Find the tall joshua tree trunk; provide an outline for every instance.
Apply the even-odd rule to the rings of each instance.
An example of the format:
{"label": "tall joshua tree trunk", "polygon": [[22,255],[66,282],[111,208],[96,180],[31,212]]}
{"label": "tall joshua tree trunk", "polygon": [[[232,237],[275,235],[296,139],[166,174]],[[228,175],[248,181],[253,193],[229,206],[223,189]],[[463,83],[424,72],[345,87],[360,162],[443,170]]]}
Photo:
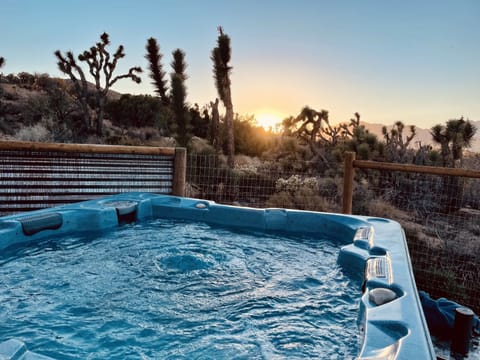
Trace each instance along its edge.
{"label": "tall joshua tree trunk", "polygon": [[210,127],[210,132],[209,134],[210,142],[217,152],[219,152],[220,148],[219,135],[219,109],[218,111],[219,100],[220,99],[216,98],[215,102],[210,102],[210,104],[212,111],[212,117]]}
{"label": "tall joshua tree trunk", "polygon": [[214,64],[214,76],[216,83],[217,92],[226,109],[225,120],[225,125],[227,129],[227,161],[230,168],[234,168],[234,156],[235,152],[234,143],[234,133],[233,118],[234,116],[233,105],[231,97],[231,87],[230,75],[232,68],[228,64],[231,58],[231,54],[230,39],[228,35],[224,34],[222,27],[218,27],[219,35],[217,41],[217,47],[213,48],[211,58]]}
{"label": "tall joshua tree trunk", "polygon": [[171,74],[171,104],[176,123],[177,133],[177,140],[180,145],[186,147],[191,137],[190,128],[191,130],[190,121],[190,114],[187,109],[186,102],[185,104],[187,93],[185,83],[187,76],[185,70],[187,65],[185,61],[185,54],[182,50],[178,49],[172,53],[173,57],[172,67],[173,71]]}
{"label": "tall joshua tree trunk", "polygon": [[225,118],[225,122],[227,127],[227,160],[229,168],[234,168],[234,157],[235,153],[234,140],[234,126],[233,122],[234,116],[233,106],[231,98],[230,85],[225,91],[226,94],[224,103],[226,110]]}
{"label": "tall joshua tree trunk", "polygon": [[165,79],[165,74],[161,60],[163,56],[160,51],[160,46],[155,38],[148,38],[146,47],[147,53],[144,57],[148,60],[150,73],[149,74],[150,78],[152,79],[152,83],[155,87],[155,91],[159,95],[163,105],[168,106],[170,102],[167,92],[167,82]]}

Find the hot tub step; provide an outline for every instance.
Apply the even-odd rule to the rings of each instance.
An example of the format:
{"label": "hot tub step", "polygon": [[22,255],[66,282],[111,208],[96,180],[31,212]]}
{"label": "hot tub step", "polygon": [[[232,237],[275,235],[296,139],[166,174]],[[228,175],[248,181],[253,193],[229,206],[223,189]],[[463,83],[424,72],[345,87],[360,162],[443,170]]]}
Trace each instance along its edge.
{"label": "hot tub step", "polygon": [[25,344],[21,341],[15,339],[11,339],[0,343],[0,360],[6,359],[11,360],[54,360],[54,359],[43,355],[32,352],[27,349]]}

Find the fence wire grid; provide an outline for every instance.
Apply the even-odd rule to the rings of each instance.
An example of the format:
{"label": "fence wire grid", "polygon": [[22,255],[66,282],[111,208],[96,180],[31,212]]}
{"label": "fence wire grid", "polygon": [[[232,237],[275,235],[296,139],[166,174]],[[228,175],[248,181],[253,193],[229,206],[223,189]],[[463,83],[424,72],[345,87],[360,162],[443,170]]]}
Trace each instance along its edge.
{"label": "fence wire grid", "polygon": [[[434,298],[445,297],[473,309],[476,313],[480,313],[480,179],[365,169],[356,169],[353,202],[353,214],[385,217],[399,222],[404,228],[418,289],[426,291]],[[274,163],[261,163],[239,166],[234,169],[228,169],[220,158],[214,155],[190,154],[187,159],[187,184],[186,195],[215,201],[219,203],[261,208],[278,207],[316,211],[341,212],[343,181],[342,175],[328,176],[329,172],[324,169],[313,170],[308,165],[289,170],[281,169]]]}

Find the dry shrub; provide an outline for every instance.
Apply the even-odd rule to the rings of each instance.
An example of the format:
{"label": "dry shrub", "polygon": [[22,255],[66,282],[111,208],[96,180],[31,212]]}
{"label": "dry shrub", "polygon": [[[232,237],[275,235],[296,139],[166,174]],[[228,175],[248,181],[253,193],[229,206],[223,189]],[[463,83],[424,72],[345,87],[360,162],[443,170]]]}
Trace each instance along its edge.
{"label": "dry shrub", "polygon": [[49,142],[53,140],[53,137],[49,130],[41,123],[37,123],[37,124],[21,128],[15,135],[15,138],[22,141],[45,142]]}
{"label": "dry shrub", "polygon": [[101,138],[96,135],[89,135],[86,139],[84,143],[89,144],[102,144],[104,143],[102,138]]}
{"label": "dry shrub", "polygon": [[292,175],[287,179],[281,178],[277,180],[275,186],[277,191],[285,191],[293,195],[297,192],[303,189],[311,191],[312,194],[317,194],[319,190],[319,182],[317,178],[313,177],[302,177],[298,175]]}
{"label": "dry shrub", "polygon": [[186,197],[197,198],[200,196],[201,192],[196,185],[189,182],[186,182],[185,187],[185,195]]}
{"label": "dry shrub", "polygon": [[156,140],[152,140],[145,143],[145,145],[151,146],[162,147],[174,147],[176,146],[176,142],[174,138],[170,137],[162,137]]}
{"label": "dry shrub", "polygon": [[266,202],[267,207],[283,208],[314,211],[331,212],[336,210],[333,205],[328,202],[325,198],[313,193],[310,189],[305,188],[299,190],[294,193],[283,191],[278,192],[272,195]]}
{"label": "dry shrub", "polygon": [[337,211],[340,212],[341,195],[343,190],[343,178],[339,177],[324,177],[320,178],[317,178],[319,185],[319,195],[325,198],[329,199],[330,202],[337,204]]}
{"label": "dry shrub", "polygon": [[215,154],[215,149],[209,143],[206,139],[204,139],[197,137],[192,137],[188,145],[188,148],[189,152],[199,154]]}
{"label": "dry shrub", "polygon": [[0,131],[0,140],[4,141],[5,140],[14,140],[16,139],[12,136],[6,134],[2,134]]}
{"label": "dry shrub", "polygon": [[380,199],[375,199],[367,204],[368,215],[377,217],[390,219],[399,222],[405,231],[409,247],[414,246],[418,248],[431,249],[438,249],[442,248],[446,245],[443,240],[437,236],[436,232],[429,231],[429,228],[415,222],[411,214],[408,213],[399,209],[387,201]]}
{"label": "dry shrub", "polygon": [[300,205],[300,209],[313,211],[328,212],[333,212],[336,210],[333,205],[328,202],[325,198],[315,194],[309,189],[301,189],[295,193],[294,198],[294,202]]}
{"label": "dry shrub", "polygon": [[244,155],[236,155],[235,158],[235,171],[236,171],[242,174],[256,174],[259,172],[259,168],[261,168],[263,164],[263,162],[257,157],[252,157]]}
{"label": "dry shrub", "polygon": [[445,245],[445,242],[437,236],[431,234],[427,231],[427,227],[423,226],[412,221],[401,221],[400,223],[405,231],[408,244],[410,248],[415,247],[419,249],[423,249],[427,252],[431,249],[443,249]]}
{"label": "dry shrub", "polygon": [[132,140],[141,141],[139,142],[144,143],[147,141],[153,141],[158,140],[162,137],[159,130],[155,128],[151,127],[141,127],[137,128],[129,128],[127,131],[126,136],[132,139]]}
{"label": "dry shrub", "polygon": [[[329,192],[325,197],[320,193],[321,179],[314,177],[302,177],[298,175],[293,175],[288,178],[281,178],[276,181],[275,186],[276,192],[270,196],[266,203],[267,206],[274,207],[281,207],[304,210],[328,212],[334,212],[339,211],[338,206],[335,201],[328,201],[332,197]],[[334,182],[329,184],[336,188]]]}
{"label": "dry shrub", "polygon": [[413,220],[409,214],[399,209],[390,203],[384,200],[380,199],[373,199],[367,203],[366,207],[367,211],[366,215],[378,217],[382,218],[386,218],[394,220],[398,222],[407,222]]}
{"label": "dry shrub", "polygon": [[464,224],[456,226],[454,225],[450,231],[450,233],[445,235],[441,233],[439,234],[444,237],[444,241],[450,253],[461,257],[476,258],[476,263],[480,263],[480,238],[468,223],[464,223]]}
{"label": "dry shrub", "polygon": [[266,205],[267,207],[282,208],[293,208],[293,200],[290,194],[286,192],[279,192],[274,194],[266,201]]}

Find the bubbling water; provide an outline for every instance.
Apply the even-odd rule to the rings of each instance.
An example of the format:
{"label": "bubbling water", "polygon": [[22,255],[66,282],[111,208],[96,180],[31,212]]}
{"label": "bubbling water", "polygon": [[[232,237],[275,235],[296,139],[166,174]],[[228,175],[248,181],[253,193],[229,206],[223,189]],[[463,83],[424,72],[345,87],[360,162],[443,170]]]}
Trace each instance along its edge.
{"label": "bubbling water", "polygon": [[147,223],[127,225],[112,232],[80,237],[65,237],[7,251],[0,260],[0,274],[2,281],[0,292],[0,339],[15,338],[25,341],[31,350],[60,359],[191,359],[354,358],[357,353],[357,337],[356,318],[358,310],[359,285],[344,275],[336,263],[339,248],[333,241],[247,232],[223,228],[213,228],[206,224],[166,220],[155,220]]}

